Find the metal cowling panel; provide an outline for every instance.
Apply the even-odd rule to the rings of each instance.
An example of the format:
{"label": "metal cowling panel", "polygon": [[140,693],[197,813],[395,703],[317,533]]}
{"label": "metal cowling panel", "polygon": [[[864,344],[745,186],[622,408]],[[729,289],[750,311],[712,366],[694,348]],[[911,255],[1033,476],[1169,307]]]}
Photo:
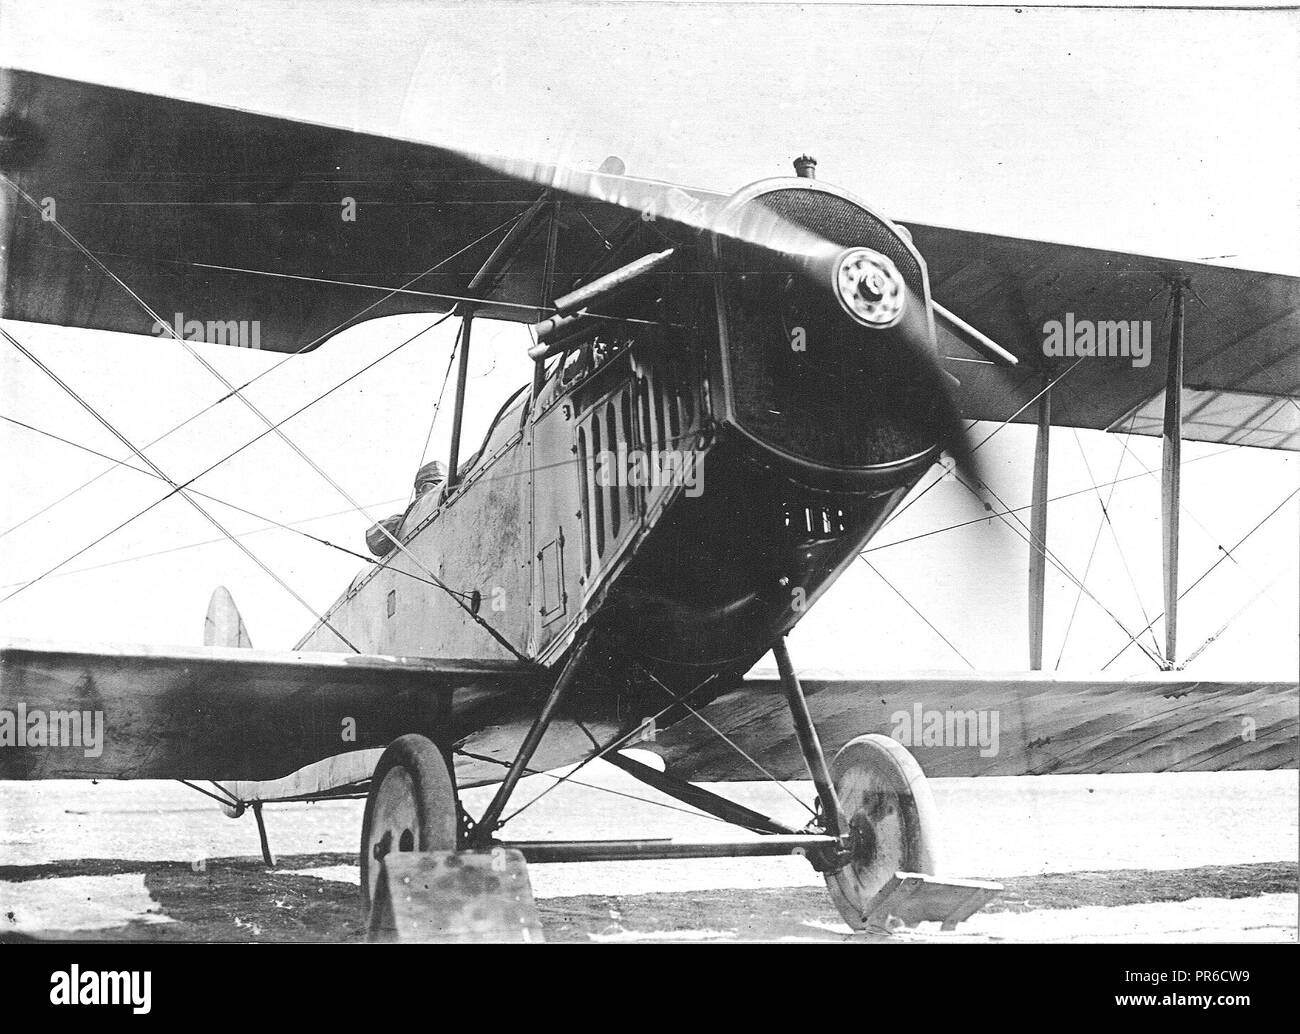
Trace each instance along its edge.
{"label": "metal cowling panel", "polygon": [[[719,239],[719,260],[744,272],[720,292],[731,397],[736,422],[756,439],[802,461],[846,470],[888,466],[925,453],[934,444],[934,431],[927,423],[930,401],[884,338],[844,318],[779,260],[731,240]],[[839,247],[869,247],[892,259],[915,298],[928,298],[925,269],[908,244],[889,223],[855,201],[827,189],[780,185],[739,200],[738,210],[758,204],[785,220]],[[793,338],[802,327],[807,339],[797,344]]]}

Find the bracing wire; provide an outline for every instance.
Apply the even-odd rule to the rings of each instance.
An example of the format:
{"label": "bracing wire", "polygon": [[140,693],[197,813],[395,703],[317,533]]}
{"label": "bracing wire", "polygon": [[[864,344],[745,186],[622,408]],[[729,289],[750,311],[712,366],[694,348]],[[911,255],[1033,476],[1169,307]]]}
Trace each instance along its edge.
{"label": "bracing wire", "polygon": [[[451,255],[446,257],[413,278],[400,288],[391,290],[330,330],[314,338],[296,350],[286,354],[271,366],[253,376],[234,391],[230,391],[142,446],[145,450],[158,444],[234,396],[275,371],[291,359],[310,350],[342,329],[357,322],[369,312],[394,296],[517,221],[520,216],[513,216]],[[30,522],[88,487],[111,472],[124,458],[114,459],[112,465],[9,528],[0,532],[0,538]],[[0,172],[0,180],[12,188],[30,204],[34,204],[34,200]]]}
{"label": "bracing wire", "polygon": [[[7,331],[0,327],[0,334],[43,373],[51,379],[98,422],[143,462],[172,486],[172,494],[179,493],[197,512],[288,593],[317,620],[329,624],[304,598],[268,566],[190,494],[171,478],[89,403]],[[0,599],[1,604],[13,598],[52,572],[55,567]],[[329,626],[334,634],[354,652],[360,653],[359,648],[333,626]],[[62,567],[66,560],[57,565]]]}
{"label": "bracing wire", "polygon": [[[424,573],[433,584],[444,591],[467,615],[515,658],[528,665],[534,663],[487,621],[462,597],[447,586],[389,530],[380,523],[344,488],[291,439],[254,403],[171,327],[129,286],[65,227],[56,220],[51,220],[52,224],[84,256],[131,297],[157,325],[163,327],[200,366],[228,389],[292,451],[373,526],[377,527],[399,552]],[[16,190],[34,206],[35,201],[15,186]],[[330,627],[322,617],[317,624]],[[453,309],[447,313],[448,318],[457,311]],[[233,539],[242,550],[244,545]],[[341,641],[347,642],[346,638],[339,634]],[[199,506],[190,498],[192,505]]]}

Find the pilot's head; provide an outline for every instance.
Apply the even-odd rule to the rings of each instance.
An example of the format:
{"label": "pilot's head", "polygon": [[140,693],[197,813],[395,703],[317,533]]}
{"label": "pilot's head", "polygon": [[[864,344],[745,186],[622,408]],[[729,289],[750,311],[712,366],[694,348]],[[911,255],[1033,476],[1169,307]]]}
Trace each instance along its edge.
{"label": "pilot's head", "polygon": [[447,469],[442,462],[435,460],[421,466],[415,478],[415,490],[417,498],[429,491],[437,488],[446,481]]}

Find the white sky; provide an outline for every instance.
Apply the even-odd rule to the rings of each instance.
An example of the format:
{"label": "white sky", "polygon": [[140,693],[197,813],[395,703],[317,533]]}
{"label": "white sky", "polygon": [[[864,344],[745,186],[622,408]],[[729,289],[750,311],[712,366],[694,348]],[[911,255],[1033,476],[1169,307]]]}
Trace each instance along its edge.
{"label": "white sky", "polygon": [[[59,5],[0,2],[0,63],[161,93],[549,161],[585,164],[618,153],[633,173],[726,189],[789,170],[789,159],[806,150],[818,156],[821,174],[902,218],[1166,255],[1299,273],[1300,24],[1294,12],[1188,12],[755,5],[395,4]],[[227,542],[177,550],[218,536],[183,501],[171,500],[67,566],[96,570],[50,578],[0,607],[0,633],[34,638],[196,643],[209,591],[220,581],[231,587],[258,647],[289,646],[310,618]],[[379,517],[404,505],[451,346],[451,323],[421,338],[288,426],[291,436]],[[1025,545],[997,522],[870,553],[869,558],[976,667],[1005,670],[1025,665]],[[1187,597],[1181,614],[1184,656],[1246,607],[1194,666],[1208,675],[1295,677],[1297,648],[1297,507],[1294,501]],[[184,352],[153,339],[7,323],[9,328],[137,442],[146,442],[225,392]],[[805,667],[965,668],[965,663],[861,563],[797,629],[792,649]],[[1183,584],[1188,585],[1297,486],[1292,455],[1188,444],[1184,455]],[[1158,480],[1146,475],[1118,487],[1086,581],[1122,623],[1139,628],[1160,611]],[[0,584],[30,579],[164,492],[146,476],[121,470],[0,541]],[[267,438],[199,483],[203,490],[283,522],[346,510],[346,504],[279,443]],[[250,394],[273,417],[286,414],[429,323],[417,315],[357,328],[268,376]],[[105,462],[0,424],[0,532],[98,472]],[[112,438],[7,347],[0,353],[0,412],[117,456]],[[1057,430],[1053,441],[1052,495],[1158,466],[1159,442],[1093,433]],[[245,541],[318,607],[332,600],[361,563],[282,531],[260,531]],[[468,446],[471,450],[504,394],[528,375],[518,328],[477,326]],[[229,401],[150,453],[172,475],[186,477],[261,430],[254,417]],[[1050,544],[1073,571],[1085,571],[1100,513],[1091,491],[1053,507]],[[1096,669],[1126,640],[1111,618],[1085,597],[1072,623],[1063,668]],[[991,484],[1014,507],[1028,502],[1032,433],[1009,427],[986,448]],[[875,546],[970,517],[960,487],[944,483],[887,530]],[[1046,661],[1056,662],[1076,596],[1069,582],[1050,571]],[[205,346],[225,375],[240,382],[281,358]],[[345,514],[306,525],[311,532],[361,550],[365,518]],[[1110,670],[1135,675],[1153,667],[1133,649]],[[213,510],[238,533],[262,524],[214,504]],[[429,456],[445,456],[449,420],[441,418]]]}

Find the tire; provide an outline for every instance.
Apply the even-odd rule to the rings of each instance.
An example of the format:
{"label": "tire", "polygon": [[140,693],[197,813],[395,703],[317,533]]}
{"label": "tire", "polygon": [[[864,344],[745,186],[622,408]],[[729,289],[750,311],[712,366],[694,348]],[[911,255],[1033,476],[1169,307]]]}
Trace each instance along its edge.
{"label": "tire", "polygon": [[831,764],[831,773],[848,827],[845,831],[854,849],[855,859],[838,872],[825,874],[828,891],[845,921],[855,930],[865,929],[868,911],[877,894],[898,871],[937,875],[939,862],[937,813],[926,777],[908,750],[889,736],[871,734],[854,738],[838,752]]}
{"label": "tire", "polygon": [[432,741],[422,735],[407,734],[392,742],[382,754],[374,772],[365,807],[361,839],[361,892],[365,915],[369,915],[383,856],[393,851],[454,850],[457,846],[458,820],[454,785],[442,753]]}

